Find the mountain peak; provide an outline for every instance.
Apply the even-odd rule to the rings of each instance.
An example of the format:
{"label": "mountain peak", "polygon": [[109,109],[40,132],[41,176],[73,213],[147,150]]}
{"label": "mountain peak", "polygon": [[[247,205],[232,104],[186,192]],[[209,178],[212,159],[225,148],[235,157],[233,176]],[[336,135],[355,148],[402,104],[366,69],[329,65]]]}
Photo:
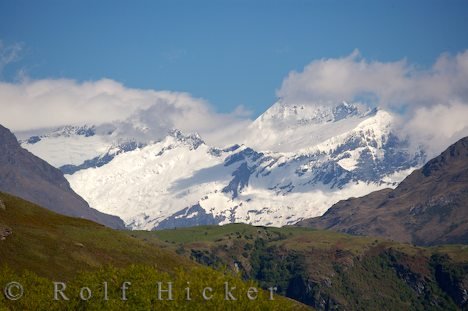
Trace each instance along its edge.
{"label": "mountain peak", "polygon": [[169,132],[169,136],[170,136],[174,138],[178,141],[193,147],[195,149],[196,149],[201,145],[205,144],[205,143],[198,133],[195,133],[185,134],[181,131],[177,129],[174,129]]}
{"label": "mountain peak", "polygon": [[65,136],[78,135],[88,137],[95,135],[95,126],[92,126],[85,125],[81,126],[65,126],[57,129],[52,133],[59,136]]}
{"label": "mountain peak", "polygon": [[347,118],[364,116],[370,110],[363,105],[355,103],[349,103],[345,101],[337,104],[322,104],[300,105],[292,105],[279,100],[255,121],[254,124],[269,122],[280,123],[290,126],[295,125],[320,124],[339,121]]}
{"label": "mountain peak", "polygon": [[3,148],[7,147],[16,146],[18,143],[16,138],[12,132],[8,129],[0,125],[0,144]]}
{"label": "mountain peak", "polygon": [[347,118],[351,116],[355,116],[359,114],[359,107],[355,104],[350,104],[345,101],[342,102],[342,103],[334,107],[332,111],[333,115],[333,120],[336,121]]}
{"label": "mountain peak", "polygon": [[285,103],[281,100],[276,103],[250,125],[248,129],[248,133],[244,142],[245,144],[262,151],[290,152],[294,152],[302,150],[306,148],[312,148],[334,137],[337,137],[354,129],[361,123],[375,116],[370,108],[360,103],[349,103],[345,101],[337,103],[321,103],[306,105],[294,105]]}
{"label": "mountain peak", "polygon": [[422,173],[427,177],[436,174],[444,173],[444,168],[448,166],[455,165],[453,164],[460,161],[462,165],[468,158],[468,137],[464,137],[452,145],[437,157],[429,161],[422,169]]}

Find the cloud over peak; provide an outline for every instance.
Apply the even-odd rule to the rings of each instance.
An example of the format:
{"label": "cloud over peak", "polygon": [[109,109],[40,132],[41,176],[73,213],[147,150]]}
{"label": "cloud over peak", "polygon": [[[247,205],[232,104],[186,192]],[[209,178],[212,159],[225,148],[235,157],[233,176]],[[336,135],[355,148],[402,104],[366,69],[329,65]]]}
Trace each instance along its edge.
{"label": "cloud over peak", "polygon": [[16,131],[23,131],[44,128],[57,127],[65,125],[97,125],[119,121],[130,121],[137,126],[146,126],[154,137],[165,135],[168,130],[175,128],[188,132],[199,132],[206,140],[218,145],[223,145],[228,138],[218,131],[223,128],[228,132],[244,127],[246,120],[245,115],[238,115],[241,110],[228,114],[216,113],[205,100],[192,97],[189,93],[135,89],[126,87],[120,83],[109,79],[104,79],[96,81],[80,82],[68,79],[45,79],[43,80],[25,80],[19,83],[10,83],[0,82],[0,123]]}
{"label": "cloud over peak", "polygon": [[309,104],[317,102],[328,101],[332,102],[346,100],[351,101],[364,98],[370,98],[376,105],[393,108],[400,108],[404,106],[434,105],[453,100],[465,100],[468,96],[468,51],[452,56],[445,54],[440,56],[430,69],[421,69],[403,60],[392,62],[369,61],[363,58],[357,49],[349,55],[341,58],[316,60],[307,65],[302,72],[293,71],[286,77],[277,93],[285,102],[297,104]]}
{"label": "cloud over peak", "polygon": [[[395,128],[400,134],[411,138],[414,142],[425,145],[431,156],[468,133],[468,50],[455,55],[442,54],[430,68],[423,69],[404,60],[390,62],[368,61],[356,49],[351,55],[340,58],[314,60],[300,72],[293,71],[284,80],[277,94],[288,105],[309,105],[339,103],[343,101],[368,103],[395,112],[402,122]],[[21,131],[70,125],[98,125],[116,121],[140,128],[148,129],[148,136],[157,138],[165,135],[168,130],[175,128],[187,132],[198,132],[209,144],[224,146],[241,141],[250,120],[251,112],[241,105],[230,113],[217,113],[206,100],[192,97],[189,93],[129,88],[120,83],[110,79],[83,82],[67,79],[54,79],[32,80],[27,78],[15,83],[0,82],[0,123],[16,131]]]}
{"label": "cloud over peak", "polygon": [[435,155],[452,143],[468,134],[468,50],[454,55],[442,54],[430,68],[422,69],[403,60],[392,62],[368,61],[356,50],[349,55],[341,58],[315,60],[309,64],[300,72],[292,71],[284,80],[277,94],[286,104],[299,105],[336,104],[344,100],[362,102],[396,112],[401,121],[396,129],[401,135],[411,138],[414,143],[424,145],[430,156]]}

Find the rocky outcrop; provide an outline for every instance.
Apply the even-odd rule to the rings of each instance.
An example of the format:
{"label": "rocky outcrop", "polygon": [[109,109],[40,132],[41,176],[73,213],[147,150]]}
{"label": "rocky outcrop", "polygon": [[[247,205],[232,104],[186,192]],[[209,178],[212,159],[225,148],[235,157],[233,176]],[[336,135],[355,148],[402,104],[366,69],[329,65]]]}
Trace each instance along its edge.
{"label": "rocky outcrop", "polygon": [[468,266],[455,266],[446,255],[436,255],[431,257],[431,262],[433,266],[437,282],[440,288],[450,296],[456,304],[464,310],[468,307]]}
{"label": "rocky outcrop", "polygon": [[12,229],[7,226],[0,224],[0,241],[6,240],[6,238],[12,234]]}

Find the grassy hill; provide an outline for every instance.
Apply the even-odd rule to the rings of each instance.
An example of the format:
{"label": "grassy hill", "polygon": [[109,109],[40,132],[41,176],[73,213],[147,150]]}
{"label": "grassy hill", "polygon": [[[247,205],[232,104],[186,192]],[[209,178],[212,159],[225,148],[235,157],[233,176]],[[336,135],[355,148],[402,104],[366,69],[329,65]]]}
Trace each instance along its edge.
{"label": "grassy hill", "polygon": [[1,252],[0,265],[5,264],[17,271],[28,269],[44,277],[67,279],[74,276],[77,270],[85,271],[105,265],[111,265],[117,267],[124,267],[133,263],[156,265],[163,271],[169,271],[175,266],[186,267],[193,265],[189,260],[181,258],[166,250],[162,250],[149,245],[143,241],[135,239],[123,233],[85,219],[72,218],[55,213],[16,197],[0,193],[0,199],[6,204],[6,210],[0,210],[0,225],[11,227],[12,233],[0,245]]}
{"label": "grassy hill", "polygon": [[319,309],[416,310],[455,310],[468,308],[466,292],[468,285],[468,245],[453,245],[424,248],[373,237],[358,237],[331,231],[294,227],[277,228],[257,227],[241,224],[232,224],[224,226],[207,226],[148,232],[128,232],[129,235],[174,251],[205,265],[217,267],[226,266],[233,271],[237,271],[246,279],[255,279],[265,288],[274,285],[278,286],[281,293]]}
{"label": "grassy hill", "polygon": [[[10,301],[0,295],[0,310],[73,310],[82,309],[103,310],[148,309],[165,308],[169,310],[189,309],[194,310],[216,309],[299,310],[306,306],[279,297],[273,302],[267,300],[268,293],[261,291],[258,301],[248,301],[244,292],[251,286],[268,287],[277,286],[279,293],[319,309],[414,310],[455,310],[467,308],[468,268],[468,246],[455,245],[424,248],[373,237],[358,237],[336,232],[296,227],[274,228],[234,224],[223,226],[207,226],[148,232],[138,231],[116,231],[87,220],[62,216],[15,197],[0,193],[0,199],[5,207],[0,206],[0,289],[13,280],[21,283],[25,289],[25,296],[19,301]],[[157,281],[174,281],[175,301],[157,301]],[[71,301],[52,301],[52,280],[67,282],[67,291]],[[225,280],[236,287],[239,301],[223,301],[223,287]],[[199,293],[210,284],[218,294],[209,302],[202,300]],[[90,287],[95,298],[85,302],[79,299],[79,291],[84,286]],[[120,301],[120,286],[125,281],[133,282],[126,301]],[[191,303],[186,302],[181,291],[190,282],[194,297]],[[109,283],[109,301],[102,301],[104,280]]]}
{"label": "grassy hill", "polygon": [[[13,196],[0,193],[0,272],[0,289],[12,281],[20,282],[24,288],[24,295],[20,300],[14,301],[6,299],[5,295],[0,295],[0,310],[139,310],[162,308],[170,310],[189,310],[222,309],[243,310],[247,309],[268,310],[298,310],[307,308],[303,305],[291,300],[277,296],[273,302],[268,299],[269,293],[260,290],[258,300],[250,301],[246,296],[247,289],[258,285],[253,282],[245,282],[231,272],[216,271],[177,254],[169,248],[163,249],[156,244],[135,238],[126,232],[113,230],[90,221],[60,215]],[[174,301],[160,301],[156,299],[157,293],[156,283],[161,282],[174,282]],[[67,282],[67,295],[70,301],[53,301],[53,281]],[[234,295],[237,301],[225,301],[223,285],[226,281],[236,288]],[[128,292],[128,301],[122,301],[120,287],[124,281],[131,281],[132,285]],[[89,287],[94,297],[88,301],[81,301],[79,294],[83,286]],[[203,288],[209,286],[213,288],[213,299],[205,302],[200,295]],[[187,287],[189,281],[193,297],[189,304],[185,299],[183,288]],[[103,282],[108,282],[109,301],[103,301]]]}

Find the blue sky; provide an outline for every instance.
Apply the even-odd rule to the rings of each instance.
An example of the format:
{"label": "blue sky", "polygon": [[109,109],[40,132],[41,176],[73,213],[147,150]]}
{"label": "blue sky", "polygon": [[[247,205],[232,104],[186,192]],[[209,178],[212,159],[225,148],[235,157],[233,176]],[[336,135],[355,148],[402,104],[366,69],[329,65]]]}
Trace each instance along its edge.
{"label": "blue sky", "polygon": [[274,101],[283,80],[291,70],[302,70],[304,66],[317,59],[342,57],[351,54],[356,47],[366,59],[385,62],[403,59],[422,68],[430,67],[443,51],[455,54],[468,48],[468,1],[239,1],[16,1],[0,0],[0,39],[4,45],[21,44],[22,48],[17,61],[4,67],[1,77],[7,81],[15,81],[20,70],[32,79],[67,78],[81,81],[108,78],[118,81],[131,88],[183,91],[207,100],[220,112],[232,111],[237,105],[243,105],[257,115],[269,107]]}

